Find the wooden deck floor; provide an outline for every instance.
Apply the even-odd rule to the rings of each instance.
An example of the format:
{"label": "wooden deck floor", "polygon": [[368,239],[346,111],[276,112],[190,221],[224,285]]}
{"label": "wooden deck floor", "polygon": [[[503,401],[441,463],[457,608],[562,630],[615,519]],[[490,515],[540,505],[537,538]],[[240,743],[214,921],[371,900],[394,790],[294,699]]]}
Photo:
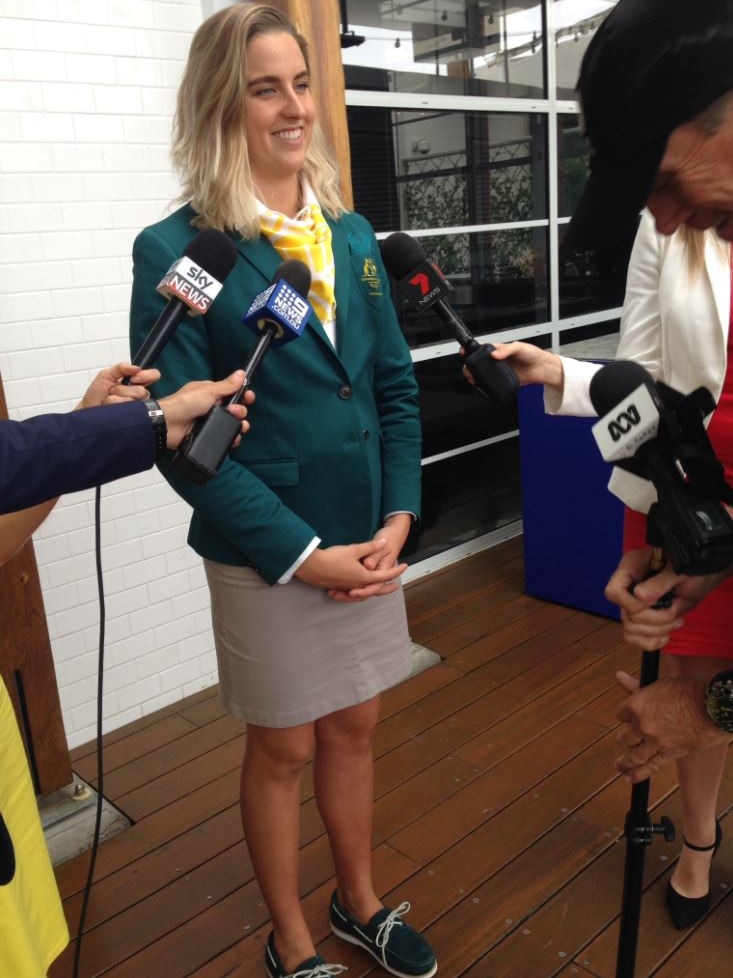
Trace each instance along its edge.
{"label": "wooden deck floor", "polygon": [[[378,887],[387,902],[411,901],[410,923],[424,930],[436,949],[442,978],[614,977],[625,846],[622,833],[631,790],[613,772],[617,667],[636,672],[640,655],[621,641],[620,626],[605,619],[527,597],[523,592],[521,537],[409,586],[408,602],[413,640],[439,653],[442,661],[387,693],[376,742],[376,807],[374,855]],[[268,921],[243,840],[237,802],[243,726],[223,713],[212,689],[112,733],[105,740],[105,793],[135,824],[100,846],[81,958],[82,978],[184,978],[261,978]],[[696,929],[680,934],[666,920],[663,889],[679,845],[656,841],[646,852],[646,882],[635,978],[733,975],[733,838],[713,862],[713,911]],[[331,860],[308,778],[302,798],[302,890],[308,918],[323,957],[349,965],[348,978],[382,975],[365,953],[330,936],[326,907],[333,884]],[[56,868],[71,929],[75,930],[88,863],[86,854]],[[671,768],[651,781],[651,807],[674,818],[680,817],[675,775]],[[81,778],[95,781],[94,744],[73,751],[74,769]],[[52,967],[51,978],[70,977],[73,947]],[[721,813],[733,807],[733,781],[729,772],[722,787]],[[733,818],[723,818],[724,830],[733,837]]]}

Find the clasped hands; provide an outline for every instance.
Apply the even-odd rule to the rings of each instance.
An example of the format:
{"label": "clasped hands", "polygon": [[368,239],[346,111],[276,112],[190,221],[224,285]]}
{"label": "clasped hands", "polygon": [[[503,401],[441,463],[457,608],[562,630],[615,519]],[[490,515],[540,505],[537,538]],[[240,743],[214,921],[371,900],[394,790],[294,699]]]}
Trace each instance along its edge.
{"label": "clasped hands", "polygon": [[323,588],[332,599],[343,602],[352,602],[364,601],[371,597],[392,593],[399,587],[398,578],[407,568],[407,563],[397,561],[407,536],[411,522],[410,515],[401,513],[390,516],[372,540],[361,543],[328,547],[314,550],[295,573],[298,578],[311,585]]}

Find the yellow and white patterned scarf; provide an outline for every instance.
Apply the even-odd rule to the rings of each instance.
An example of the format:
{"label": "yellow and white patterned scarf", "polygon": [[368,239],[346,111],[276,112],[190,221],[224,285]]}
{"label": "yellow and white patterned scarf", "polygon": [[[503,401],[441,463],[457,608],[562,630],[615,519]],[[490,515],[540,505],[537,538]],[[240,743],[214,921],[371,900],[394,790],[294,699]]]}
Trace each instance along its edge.
{"label": "yellow and white patterned scarf", "polygon": [[303,192],[306,203],[302,210],[293,218],[269,209],[258,200],[260,229],[283,259],[296,259],[304,262],[311,272],[311,284],[308,298],[332,343],[335,343],[335,320],[336,316],[335,285],[335,268],[331,240],[333,236],[309,185],[304,183]]}

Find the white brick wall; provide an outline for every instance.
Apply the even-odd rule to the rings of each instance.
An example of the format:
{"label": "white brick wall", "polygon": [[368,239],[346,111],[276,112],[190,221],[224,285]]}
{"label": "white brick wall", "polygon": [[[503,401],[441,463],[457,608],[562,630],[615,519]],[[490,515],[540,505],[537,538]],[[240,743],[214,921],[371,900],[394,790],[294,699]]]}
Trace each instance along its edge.
{"label": "white brick wall", "polygon": [[[0,0],[0,292],[0,365],[11,418],[22,419],[47,410],[67,410],[75,404],[98,369],[128,356],[127,325],[133,238],[141,227],[160,218],[179,190],[168,163],[171,118],[177,86],[193,31],[223,0]],[[107,621],[104,711],[107,731],[217,681],[205,581],[198,559],[185,543],[189,512],[155,470],[102,488],[102,532]],[[63,498],[34,538],[68,738],[72,747],[95,736],[98,617],[94,548],[94,508],[92,491]]]}

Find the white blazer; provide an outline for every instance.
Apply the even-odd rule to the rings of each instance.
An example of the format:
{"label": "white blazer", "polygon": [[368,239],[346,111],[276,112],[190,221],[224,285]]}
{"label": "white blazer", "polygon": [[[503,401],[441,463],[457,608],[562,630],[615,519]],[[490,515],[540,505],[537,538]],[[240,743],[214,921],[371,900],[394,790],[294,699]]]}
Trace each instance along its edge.
{"label": "white blazer", "polygon": [[[656,379],[683,393],[688,393],[701,386],[708,387],[717,403],[725,377],[731,296],[731,270],[729,249],[720,246],[711,235],[706,235],[703,271],[692,279],[689,273],[681,235],[664,236],[656,232],[653,216],[644,210],[629,262],[617,358],[637,361]],[[545,408],[549,413],[586,416],[595,414],[589,395],[589,381],[600,365],[563,357],[564,387],[561,393],[545,387]],[[650,482],[615,467],[608,488],[630,507],[646,513],[657,496]]]}

